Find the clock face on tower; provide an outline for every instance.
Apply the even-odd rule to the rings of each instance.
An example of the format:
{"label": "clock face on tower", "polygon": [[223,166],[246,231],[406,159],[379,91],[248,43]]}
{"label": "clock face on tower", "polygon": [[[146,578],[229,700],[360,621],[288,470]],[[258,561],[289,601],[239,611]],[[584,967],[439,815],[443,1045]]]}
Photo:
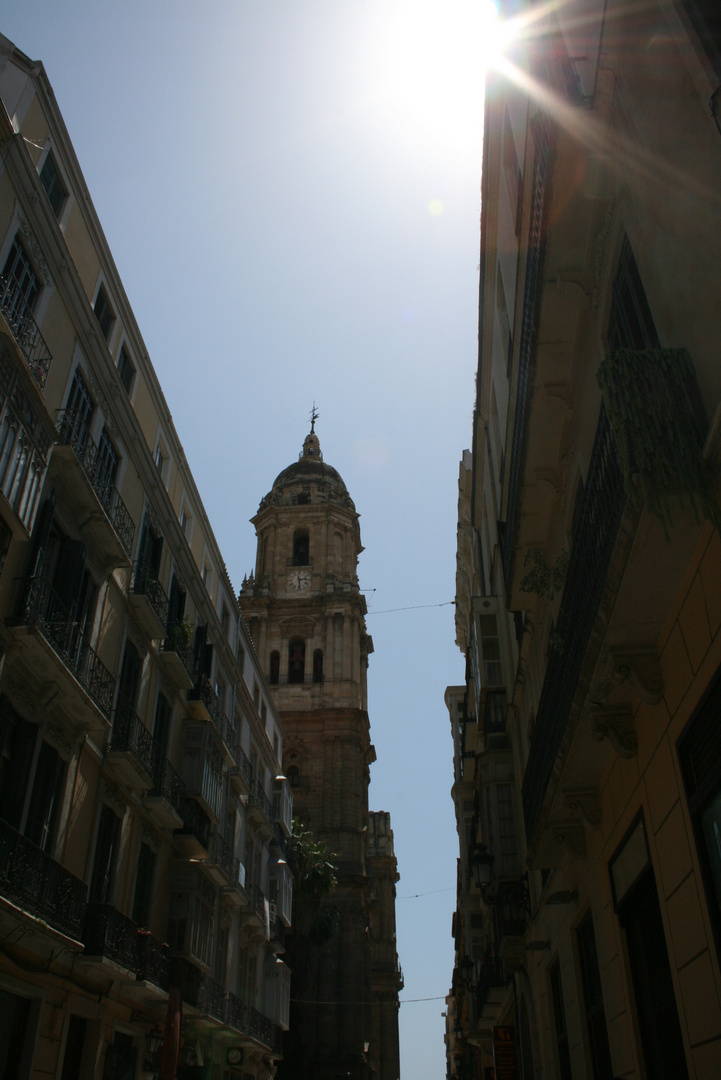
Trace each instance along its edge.
{"label": "clock face on tower", "polygon": [[287,585],[288,591],[299,592],[309,589],[311,584],[311,572],[307,569],[295,569],[289,573]]}

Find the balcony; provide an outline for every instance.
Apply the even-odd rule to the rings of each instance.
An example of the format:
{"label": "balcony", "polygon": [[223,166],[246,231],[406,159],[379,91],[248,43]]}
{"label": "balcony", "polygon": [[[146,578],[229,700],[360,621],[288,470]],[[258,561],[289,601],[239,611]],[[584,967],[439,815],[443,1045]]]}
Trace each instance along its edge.
{"label": "balcony", "polygon": [[0,276],[0,308],[17,346],[24,358],[30,373],[41,391],[44,389],[52,362],[52,355],[40,332],[31,310],[15,277]]}
{"label": "balcony", "polygon": [[241,1000],[231,992],[228,992],[226,996],[226,1009],[225,1020],[226,1026],[239,1033],[244,1034],[247,1028],[247,1008]]}
{"label": "balcony", "polygon": [[187,703],[188,711],[192,719],[206,723],[211,723],[218,726],[221,713],[219,700],[208,679],[204,677],[199,685],[187,692]]}
{"label": "balcony", "polygon": [[0,897],[62,934],[79,942],[82,936],[86,894],[86,885],[49,856],[0,819]]}
{"label": "balcony", "polygon": [[183,961],[183,979],[180,985],[184,1003],[188,1007],[187,1011],[196,1014],[194,1019],[203,1019],[214,1025],[221,1026],[225,1025],[226,1009],[226,994],[224,988],[205,974],[201,973],[196,969],[190,970],[191,966],[187,961]]}
{"label": "balcony", "polygon": [[119,973],[136,975],[137,959],[138,925],[110,905],[88,904],[86,909],[83,936],[85,950],[81,961],[83,965],[100,966],[109,969],[108,973],[115,976]]}
{"label": "balcony", "polygon": [[13,629],[15,643],[33,682],[55,683],[60,691],[59,697],[69,717],[91,731],[106,735],[116,681],[88,643],[72,612],[62,602],[47,579],[35,576],[27,581],[20,610]]}
{"label": "balcony", "polygon": [[237,793],[243,795],[247,795],[250,791],[252,783],[252,766],[249,759],[240,745],[238,744],[236,749],[235,758],[235,764],[230,770],[230,779]]}
{"label": "balcony", "polygon": [[160,828],[175,829],[183,828],[183,809],[185,798],[185,784],[169,760],[155,762],[153,773],[153,786],[144,797],[143,804]]}
{"label": "balcony", "polygon": [[249,796],[247,810],[248,817],[259,830],[265,833],[268,839],[273,835],[273,806],[260,781],[256,779],[252,784]]}
{"label": "balcony", "polygon": [[197,800],[203,809],[216,825],[220,819],[223,805],[223,750],[213,728],[204,724],[190,724],[186,726],[182,773],[186,788],[186,794]]}
{"label": "balcony", "polygon": [[117,709],[106,755],[106,761],[122,785],[132,790],[147,790],[153,785],[153,767],[156,755],[156,750],[153,737],[137,715],[130,711],[125,712]]}
{"label": "balcony", "polygon": [[168,598],[159,582],[144,563],[137,562],[134,567],[128,602],[135,620],[148,637],[152,640],[163,638],[166,632],[168,608]]}
{"label": "balcony", "polygon": [[226,886],[233,883],[237,879],[238,873],[236,865],[237,861],[234,856],[232,847],[219,832],[215,832],[212,837],[210,850],[205,865],[211,878],[220,886]]}
{"label": "balcony", "polygon": [[160,998],[165,999],[169,990],[170,978],[170,966],[169,949],[167,944],[161,942],[146,930],[139,928],[137,932],[136,992],[134,996],[147,1000]]}
{"label": "balcony", "polygon": [[275,1023],[266,1017],[252,1006],[247,1006],[247,1035],[279,1056],[282,1052],[282,1033]]}
{"label": "balcony", "polygon": [[98,449],[86,430],[80,428],[75,415],[62,411],[57,419],[58,443],[51,459],[51,470],[55,482],[63,490],[77,517],[80,528],[90,539],[97,551],[102,553],[105,568],[108,572],[118,566],[127,565],[132,549],[135,532],[135,525],[116,488],[106,477],[100,466]]}
{"label": "balcony", "polygon": [[28,533],[32,532],[47,467],[49,451],[55,435],[50,419],[41,408],[36,406],[26,392],[21,375],[7,359],[9,350],[0,343],[0,368],[2,372],[2,390],[0,394],[0,490],[20,522]]}
{"label": "balcony", "polygon": [[616,451],[606,415],[602,408],[599,420],[585,487],[572,542],[571,554],[554,637],[555,645],[551,648],[539,702],[523,784],[523,807],[529,849],[540,817],[547,790],[568,724],[591,634],[603,593],[626,502],[626,497]]}
{"label": "balcony", "polygon": [[246,914],[248,926],[256,929],[265,931],[269,917],[270,908],[265,896],[259,886],[251,884],[246,887],[246,893],[249,903],[249,907]]}
{"label": "balcony", "polygon": [[235,726],[223,712],[219,711],[216,717],[216,722],[223,746],[227,763],[232,767],[235,763],[236,757],[239,746],[239,736]]}
{"label": "balcony", "polygon": [[167,675],[179,690],[191,690],[194,684],[192,654],[191,646],[181,623],[177,623],[169,628],[160,650],[159,657]]}
{"label": "balcony", "polygon": [[182,804],[182,827],[175,831],[174,838],[176,847],[181,854],[187,858],[195,860],[208,858],[211,842],[211,821],[195,800],[185,797]]}

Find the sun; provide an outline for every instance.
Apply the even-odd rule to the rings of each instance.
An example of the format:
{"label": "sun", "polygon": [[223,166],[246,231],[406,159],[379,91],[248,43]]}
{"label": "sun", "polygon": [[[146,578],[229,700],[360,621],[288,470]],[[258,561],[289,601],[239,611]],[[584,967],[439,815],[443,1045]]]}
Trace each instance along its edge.
{"label": "sun", "polygon": [[380,73],[384,97],[395,108],[402,109],[409,121],[435,130],[452,140],[468,138],[470,132],[479,131],[482,125],[484,83],[487,70],[499,62],[508,41],[508,33],[492,0],[400,0],[389,5],[380,54]]}

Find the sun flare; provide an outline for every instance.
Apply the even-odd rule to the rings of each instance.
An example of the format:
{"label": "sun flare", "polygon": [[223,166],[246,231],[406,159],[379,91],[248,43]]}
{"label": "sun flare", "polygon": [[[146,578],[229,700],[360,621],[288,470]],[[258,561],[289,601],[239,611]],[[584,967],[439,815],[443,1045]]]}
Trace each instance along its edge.
{"label": "sun flare", "polygon": [[482,123],[484,81],[487,70],[499,62],[509,39],[507,27],[500,18],[493,0],[414,0],[391,5],[380,64],[384,96],[394,107],[402,109],[410,122],[435,129],[452,139],[466,139],[471,131],[479,131]]}

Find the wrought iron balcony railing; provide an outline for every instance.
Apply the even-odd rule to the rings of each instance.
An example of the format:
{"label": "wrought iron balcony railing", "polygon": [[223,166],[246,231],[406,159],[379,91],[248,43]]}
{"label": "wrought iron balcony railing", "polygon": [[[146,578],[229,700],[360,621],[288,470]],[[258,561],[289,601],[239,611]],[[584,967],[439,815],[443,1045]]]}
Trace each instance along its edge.
{"label": "wrought iron balcony railing", "polygon": [[44,389],[52,361],[52,355],[40,332],[31,310],[15,276],[0,276],[0,307],[16,342],[26,361],[29,370],[41,390]]}
{"label": "wrought iron balcony railing", "polygon": [[199,684],[187,692],[187,702],[199,702],[203,705],[216,727],[220,730],[220,726],[222,713],[220,707],[220,702],[209,680],[204,677]]}
{"label": "wrought iron balcony railing", "polygon": [[206,975],[201,975],[196,1000],[192,1004],[206,1015],[224,1023],[226,1014],[226,993],[222,986]]}
{"label": "wrought iron balcony railing", "polygon": [[231,769],[231,772],[241,774],[249,787],[252,782],[252,765],[246,754],[238,742],[236,749],[235,755],[235,768]]}
{"label": "wrought iron balcony railing", "polygon": [[159,621],[165,627],[167,622],[168,610],[168,598],[160,583],[145,563],[138,561],[134,565],[131,589],[135,595],[141,595],[146,597]]}
{"label": "wrought iron balcony railing", "polygon": [[108,746],[108,752],[124,752],[130,754],[135,761],[147,772],[152,776],[157,756],[157,750],[153,736],[134,712],[117,707]]}
{"label": "wrought iron balcony railing", "polygon": [[186,796],[183,800],[181,815],[184,827],[176,832],[191,834],[202,846],[206,851],[209,849],[211,840],[211,821],[195,800]]}
{"label": "wrought iron balcony railing", "polygon": [[87,904],[83,933],[86,957],[106,957],[130,971],[136,972],[137,966],[138,928],[136,923],[109,904]]}
{"label": "wrought iron balcony railing", "polygon": [[226,998],[226,1013],[225,1022],[227,1026],[241,1033],[245,1033],[247,1029],[247,1008],[243,1002],[232,992],[228,992]]}
{"label": "wrought iron balcony railing", "polygon": [[86,885],[4,821],[0,820],[0,894],[16,905],[69,937],[81,940],[86,898]]}
{"label": "wrought iron balcony railing", "polygon": [[155,786],[147,793],[152,797],[163,797],[181,817],[183,819],[185,798],[185,786],[184,782],[170,761],[160,759],[156,754],[152,770]]}
{"label": "wrought iron balcony railing", "polygon": [[262,785],[260,780],[256,779],[252,785],[249,802],[249,806],[258,806],[270,824],[273,820],[273,806]]}
{"label": "wrought iron balcony railing", "polygon": [[167,637],[163,640],[162,651],[167,652],[174,652],[179,658],[189,678],[193,681],[193,668],[192,645],[184,628],[182,622],[176,622],[167,627]]}
{"label": "wrought iron balcony railing", "polygon": [[60,599],[46,578],[38,576],[27,581],[18,621],[19,625],[37,627],[68,669],[83,687],[106,718],[110,718],[115,681],[109,670],[105,667],[88,643],[79,625],[75,622],[73,614]]}
{"label": "wrought iron balcony railing", "polygon": [[282,1046],[282,1036],[279,1028],[269,1019],[252,1006],[247,1006],[247,1034],[252,1038],[275,1052],[280,1053]]}
{"label": "wrought iron balcony railing", "polygon": [[234,858],[233,851],[231,846],[220,833],[216,832],[212,835],[208,861],[213,863],[221,869],[229,880],[237,880],[237,872],[235,866],[237,860]]}
{"label": "wrought iron balcony railing", "polygon": [[110,481],[101,465],[101,461],[97,446],[90,437],[84,426],[80,425],[75,414],[63,410],[58,416],[57,427],[60,444],[71,447],[127,555],[131,554],[135,532],[135,525],[126,508],[114,484]]}
{"label": "wrought iron balcony railing", "polygon": [[480,976],[475,988],[475,1005],[478,1019],[479,1018],[492,989],[500,988],[506,985],[506,981],[502,959],[494,951],[489,948],[483,958],[481,965]]}
{"label": "wrought iron balcony railing", "polygon": [[142,928],[137,929],[137,952],[136,975],[137,980],[151,983],[167,991],[169,987],[170,977],[170,967],[169,948],[167,944],[161,942],[150,933]]}
{"label": "wrought iron balcony railing", "polygon": [[546,791],[568,722],[582,666],[607,577],[626,502],[626,496],[615,448],[605,411],[602,407],[597,429],[587,479],[573,537],[569,563],[553,645],[550,649],[523,784],[523,808],[529,845],[539,818]]}

